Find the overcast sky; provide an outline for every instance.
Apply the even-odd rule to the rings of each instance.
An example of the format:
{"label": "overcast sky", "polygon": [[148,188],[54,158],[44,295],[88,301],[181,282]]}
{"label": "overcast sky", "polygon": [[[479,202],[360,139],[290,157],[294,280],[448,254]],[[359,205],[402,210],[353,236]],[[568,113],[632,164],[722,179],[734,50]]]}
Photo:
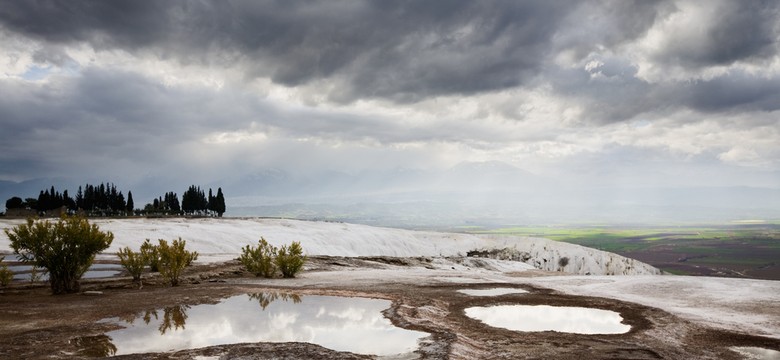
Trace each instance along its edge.
{"label": "overcast sky", "polygon": [[81,181],[110,181],[130,184],[159,176],[202,184],[274,168],[298,174],[330,170],[355,174],[368,170],[407,169],[445,169],[463,162],[501,161],[541,176],[581,179],[582,183],[629,184],[667,186],[780,186],[780,1],[351,1],[25,1],[2,1],[0,20],[0,180],[66,177]]}

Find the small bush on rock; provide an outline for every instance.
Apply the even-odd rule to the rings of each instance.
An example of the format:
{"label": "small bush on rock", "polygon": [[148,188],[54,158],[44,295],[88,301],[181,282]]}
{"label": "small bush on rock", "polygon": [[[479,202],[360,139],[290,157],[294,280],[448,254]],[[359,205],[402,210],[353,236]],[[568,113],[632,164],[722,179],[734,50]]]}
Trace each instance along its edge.
{"label": "small bush on rock", "polygon": [[100,231],[97,225],[89,223],[86,218],[78,217],[62,217],[58,222],[27,220],[26,224],[17,225],[11,229],[4,230],[10,241],[11,246],[15,253],[19,255],[22,262],[43,268],[49,273],[49,280],[53,294],[72,293],[80,291],[80,279],[93,262],[95,255],[109,247],[114,237],[112,233]]}
{"label": "small bush on rock", "polygon": [[120,260],[121,265],[130,273],[133,278],[133,282],[138,283],[139,287],[142,287],[141,276],[143,272],[144,268],[147,264],[148,260],[142,252],[133,252],[129,247],[121,248],[117,255]]}
{"label": "small bush on rock", "polygon": [[186,241],[180,238],[177,240],[173,240],[170,245],[164,239],[159,239],[159,244],[156,249],[159,255],[159,273],[173,286],[179,285],[179,278],[185,267],[191,264],[198,257],[198,253],[185,250]]}
{"label": "small bush on rock", "polygon": [[285,245],[278,249],[275,261],[284,278],[294,278],[297,273],[302,269],[307,258],[303,254],[303,250],[299,242],[292,242],[289,247]]}
{"label": "small bush on rock", "polygon": [[273,277],[277,270],[276,264],[274,259],[277,249],[261,237],[256,248],[249,245],[245,246],[242,250],[242,254],[239,258],[240,262],[246,267],[248,271],[252,273],[256,276],[262,276],[268,278]]}

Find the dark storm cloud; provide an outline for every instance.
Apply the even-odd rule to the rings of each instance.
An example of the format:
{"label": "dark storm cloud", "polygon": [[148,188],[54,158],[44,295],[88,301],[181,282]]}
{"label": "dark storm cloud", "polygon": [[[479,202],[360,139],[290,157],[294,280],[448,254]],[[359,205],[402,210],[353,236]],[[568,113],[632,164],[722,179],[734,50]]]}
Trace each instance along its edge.
{"label": "dark storm cloud", "polygon": [[635,77],[636,68],[625,62],[613,59],[606,59],[597,66],[587,69],[576,69],[560,70],[547,76],[559,95],[577,99],[587,110],[583,116],[587,120],[597,123],[609,123],[630,120],[643,114],[652,113],[659,114],[686,108],[706,113],[733,112],[769,112],[780,110],[780,78],[773,76],[768,77],[739,71],[733,71],[705,80],[652,84]]}
{"label": "dark storm cloud", "polygon": [[176,157],[173,150],[179,144],[198,140],[210,131],[217,129],[228,131],[244,126],[249,121],[234,101],[240,104],[241,96],[220,97],[209,91],[164,87],[158,83],[133,73],[87,68],[79,77],[55,77],[45,84],[16,80],[0,82],[0,117],[4,129],[0,133],[0,164],[5,176],[29,178],[40,172],[89,176],[101,174],[121,174],[125,165],[132,164],[128,171],[144,172],[156,169],[170,157]]}
{"label": "dark storm cloud", "polygon": [[447,167],[461,161],[501,160],[578,180],[584,172],[594,185],[606,177],[617,184],[679,181],[678,169],[730,166],[723,174],[738,174],[734,181],[713,171],[689,181],[705,185],[714,177],[733,184],[750,184],[750,175],[742,175],[742,166],[769,166],[773,172],[758,182],[775,185],[780,78],[778,74],[778,3],[769,1],[622,0],[504,1],[427,0],[403,1],[177,1],[10,0],[0,5],[0,68],[0,108],[0,180],[61,176],[98,181],[135,178],[152,185],[162,177],[177,183],[235,177],[270,167],[299,172],[373,168]]}
{"label": "dark storm cloud", "polygon": [[694,109],[709,112],[716,112],[728,110],[735,111],[764,111],[768,112],[780,110],[780,78],[776,77],[769,78],[738,72],[734,72],[709,80],[696,82],[688,86],[687,97],[683,99]]}
{"label": "dark storm cloud", "polygon": [[[587,72],[557,71],[551,60],[559,51],[572,50],[581,60],[600,47],[615,48],[644,36],[651,27],[681,10],[666,1],[591,1],[587,2],[497,1],[300,2],[278,1],[188,2],[114,1],[11,1],[0,8],[0,20],[7,29],[56,44],[88,42],[99,49],[114,48],[145,51],[184,63],[200,63],[212,66],[241,68],[247,78],[270,77],[274,82],[290,87],[328,79],[336,85],[326,93],[331,101],[350,102],[360,98],[384,98],[400,102],[413,102],[436,95],[464,95],[525,86],[532,80],[551,81],[564,94],[593,99],[597,111],[591,116],[617,122],[660,105],[651,97],[636,101],[643,93],[669,93],[669,89],[654,88],[629,74],[607,74],[609,63],[600,70],[617,81],[596,83],[585,78]],[[725,2],[704,25],[705,35],[675,33],[671,47],[657,50],[655,61],[689,67],[730,64],[736,61],[768,58],[777,54],[779,3],[771,1]],[[745,89],[773,88],[770,84],[752,86],[742,80],[717,80],[672,90],[690,101],[693,108],[714,109],[716,104],[764,103],[761,91],[747,91],[756,98],[746,99]],[[35,59],[62,64],[66,56],[56,48],[38,50]],[[738,95],[733,100],[706,102],[728,94]]]}
{"label": "dark storm cloud", "polygon": [[90,174],[97,170],[110,174],[120,170],[116,160],[122,159],[145,171],[161,171],[158,166],[170,160],[188,163],[190,154],[177,154],[177,146],[184,144],[203,144],[204,139],[214,134],[248,131],[269,132],[282,139],[308,138],[312,137],[342,141],[370,141],[378,143],[406,142],[454,139],[461,130],[456,126],[444,131],[438,128],[411,129],[381,117],[367,117],[341,112],[314,111],[304,108],[295,109],[283,108],[248,94],[234,91],[162,85],[154,80],[135,73],[103,69],[85,69],[79,77],[59,77],[46,84],[26,82],[22,80],[0,81],[0,117],[3,129],[0,133],[0,167],[6,172],[2,175],[25,178],[40,172]]}
{"label": "dark storm cloud", "polygon": [[8,29],[54,43],[87,41],[97,48],[141,49],[184,62],[204,62],[211,65],[244,66],[248,76],[270,76],[276,83],[294,86],[325,78],[333,78],[339,81],[340,89],[330,94],[333,100],[348,101],[362,97],[380,97],[403,101],[414,101],[427,96],[445,94],[468,94],[518,86],[534,76],[546,60],[558,23],[568,15],[572,7],[569,2],[517,1],[423,1],[373,2],[336,1],[319,2],[257,1],[213,2],[82,1],[14,1],[0,9],[0,21]]}
{"label": "dark storm cloud", "polygon": [[[692,68],[716,65],[730,65],[737,61],[754,61],[773,57],[778,55],[778,39],[780,39],[780,2],[772,0],[763,1],[731,1],[715,4],[714,17],[707,19],[691,18],[692,26],[691,33],[670,34],[674,38],[669,47],[660,50],[655,59],[662,63],[676,64]],[[705,31],[703,36],[698,35],[699,27]]]}
{"label": "dark storm cloud", "polygon": [[88,41],[97,47],[140,47],[159,41],[169,32],[169,17],[175,2],[134,1],[130,0],[110,1],[6,1],[0,9],[0,17],[4,26],[14,31],[41,38],[53,42],[67,42]]}

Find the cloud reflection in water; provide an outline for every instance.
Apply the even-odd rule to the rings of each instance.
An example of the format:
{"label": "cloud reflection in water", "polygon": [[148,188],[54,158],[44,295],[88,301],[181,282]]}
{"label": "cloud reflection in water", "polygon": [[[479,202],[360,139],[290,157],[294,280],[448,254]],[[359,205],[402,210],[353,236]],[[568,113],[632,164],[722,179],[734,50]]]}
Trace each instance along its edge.
{"label": "cloud reflection in water", "polygon": [[553,331],[583,334],[617,334],[629,332],[631,326],[621,323],[623,319],[619,313],[607,310],[576,307],[564,307],[541,305],[497,305],[499,306],[473,307],[465,309],[466,315],[470,317],[481,321],[488,325],[511,330],[532,332],[539,331]]}
{"label": "cloud reflection in water", "polygon": [[144,321],[121,322],[126,328],[107,333],[117,348],[116,354],[159,352],[196,348],[225,344],[265,342],[310,342],[330,349],[362,354],[385,355],[407,353],[416,350],[418,340],[429,334],[396,327],[380,313],[391,306],[391,302],[387,300],[325,296],[302,296],[280,293],[261,293],[235,296],[213,305],[207,304],[188,307],[165,308],[161,319],[155,310],[141,316]]}

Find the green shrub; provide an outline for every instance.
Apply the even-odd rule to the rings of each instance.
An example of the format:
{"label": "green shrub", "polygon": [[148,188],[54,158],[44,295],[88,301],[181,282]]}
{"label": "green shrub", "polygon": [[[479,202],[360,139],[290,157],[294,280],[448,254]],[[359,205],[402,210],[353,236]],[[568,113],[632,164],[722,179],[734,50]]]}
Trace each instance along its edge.
{"label": "green shrub", "polygon": [[261,237],[256,248],[249,245],[245,246],[242,250],[242,254],[239,258],[240,262],[246,267],[248,271],[252,273],[256,276],[262,276],[268,278],[273,277],[277,270],[274,259],[277,249]]}
{"label": "green shrub", "polygon": [[299,242],[292,242],[289,247],[285,245],[278,249],[275,261],[277,266],[282,273],[282,276],[286,278],[294,278],[297,273],[302,269],[307,258],[303,254],[303,250]]}
{"label": "green shrub", "polygon": [[159,267],[160,257],[159,250],[157,246],[152,244],[149,239],[146,239],[144,243],[140,246],[140,251],[142,255],[146,260],[151,272],[159,272]]}
{"label": "green shrub", "polygon": [[120,249],[117,255],[119,257],[121,265],[131,274],[134,282],[138,283],[140,288],[142,285],[141,278],[144,268],[147,264],[148,260],[142,252],[134,252],[128,247]]}
{"label": "green shrub", "polygon": [[0,286],[4,287],[9,285],[13,279],[13,272],[9,269],[8,269],[7,265],[2,263],[3,259],[4,261],[4,256],[0,256]]}
{"label": "green shrub", "polygon": [[108,248],[113,240],[114,236],[111,232],[101,232],[96,224],[90,225],[87,219],[79,217],[63,217],[56,223],[28,219],[27,223],[4,230],[10,240],[12,249],[20,256],[22,262],[41,267],[48,271],[52,293],[57,294],[78,292],[80,288],[79,280],[91,265],[96,254]]}
{"label": "green shrub", "polygon": [[159,255],[159,273],[173,286],[177,286],[179,282],[179,278],[185,267],[191,264],[198,257],[198,253],[185,250],[186,241],[180,238],[177,240],[173,240],[170,246],[167,241],[160,239],[157,248]]}

